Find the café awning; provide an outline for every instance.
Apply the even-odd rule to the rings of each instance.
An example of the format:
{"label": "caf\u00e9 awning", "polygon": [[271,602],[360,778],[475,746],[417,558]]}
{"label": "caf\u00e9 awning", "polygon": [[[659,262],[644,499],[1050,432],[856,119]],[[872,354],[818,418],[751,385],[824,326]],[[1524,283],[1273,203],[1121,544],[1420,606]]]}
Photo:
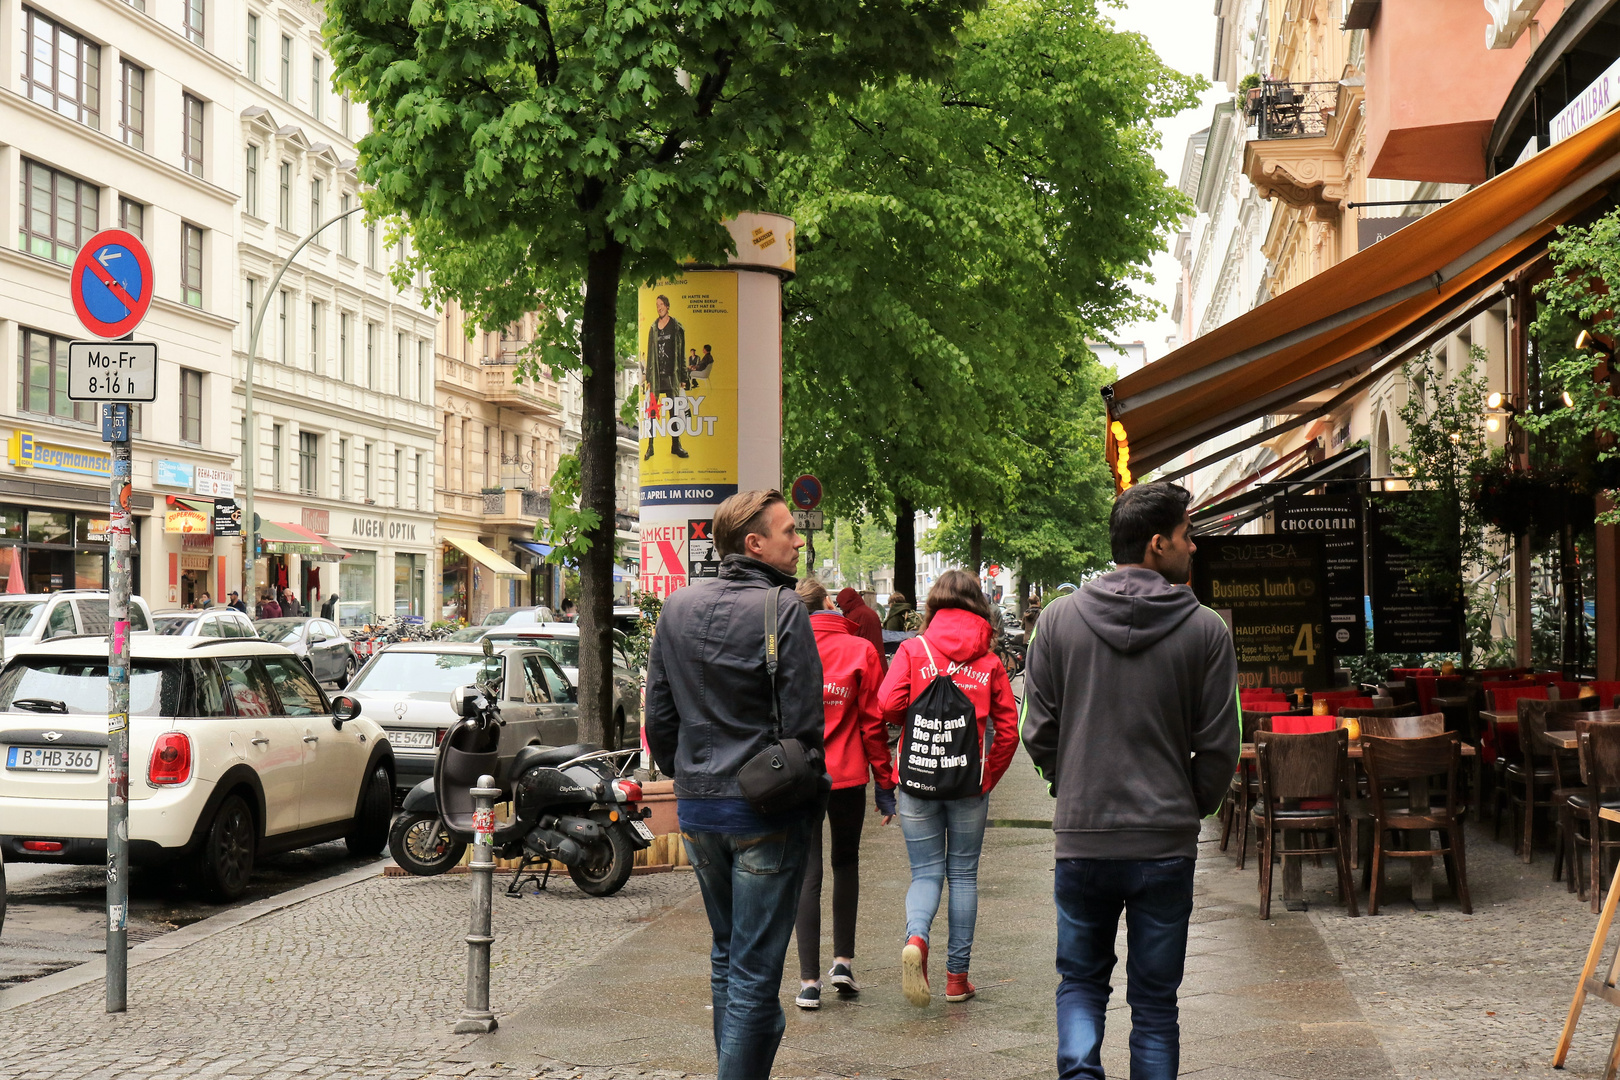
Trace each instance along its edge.
{"label": "caf\u00e9 awning", "polygon": [[1539,257],[1551,232],[1602,199],[1620,175],[1620,116],[1618,112],[1491,180],[1374,245],[1105,388],[1109,414],[1107,456],[1118,483],[1126,484],[1219,434],[1366,375],[1380,375],[1403,356],[1410,341]]}
{"label": "caf\u00e9 awning", "polygon": [[314,561],[334,562],[343,560],[349,553],[340,546],[299,525],[262,520],[259,527],[260,550],[266,554],[296,555]]}
{"label": "caf\u00e9 awning", "polygon": [[517,577],[527,577],[528,573],[480,542],[474,536],[451,533],[441,533],[443,540],[500,576]]}

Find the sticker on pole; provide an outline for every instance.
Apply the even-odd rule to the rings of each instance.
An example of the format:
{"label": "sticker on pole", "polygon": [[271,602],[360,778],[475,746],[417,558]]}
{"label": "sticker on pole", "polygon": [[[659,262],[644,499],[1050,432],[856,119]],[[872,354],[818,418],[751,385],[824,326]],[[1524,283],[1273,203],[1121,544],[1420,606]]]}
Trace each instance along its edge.
{"label": "sticker on pole", "polygon": [[69,291],[78,318],[91,335],[106,339],[120,338],[130,333],[146,316],[153,296],[155,281],[149,254],[139,239],[124,230],[106,230],[96,234],[79,252],[71,271]]}

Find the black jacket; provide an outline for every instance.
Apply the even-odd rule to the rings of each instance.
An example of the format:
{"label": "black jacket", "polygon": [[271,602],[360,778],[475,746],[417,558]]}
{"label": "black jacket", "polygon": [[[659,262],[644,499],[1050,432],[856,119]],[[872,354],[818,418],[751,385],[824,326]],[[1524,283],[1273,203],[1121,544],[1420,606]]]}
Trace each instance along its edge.
{"label": "black jacket", "polygon": [[737,776],[743,765],[772,739],[770,684],[765,665],[764,619],[767,590],[779,586],[777,694],[784,738],[798,738],[808,747],[823,749],[825,728],[822,697],[823,670],[807,611],[794,592],[795,579],[753,559],[732,554],[724,559],[717,578],[699,581],[673,593],[663,606],[651,648],[646,699],[646,731],[649,748],[661,772],[672,777],[679,798],[740,798]]}

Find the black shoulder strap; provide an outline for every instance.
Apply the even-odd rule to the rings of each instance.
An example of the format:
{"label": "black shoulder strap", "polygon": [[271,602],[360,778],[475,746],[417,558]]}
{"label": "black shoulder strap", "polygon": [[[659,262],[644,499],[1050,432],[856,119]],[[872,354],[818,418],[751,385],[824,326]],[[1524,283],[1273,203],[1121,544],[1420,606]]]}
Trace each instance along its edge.
{"label": "black shoulder strap", "polygon": [[770,681],[772,723],[774,735],[779,741],[782,735],[782,729],[777,698],[776,674],[778,666],[778,603],[781,587],[773,587],[769,590],[765,608],[764,621],[766,670]]}

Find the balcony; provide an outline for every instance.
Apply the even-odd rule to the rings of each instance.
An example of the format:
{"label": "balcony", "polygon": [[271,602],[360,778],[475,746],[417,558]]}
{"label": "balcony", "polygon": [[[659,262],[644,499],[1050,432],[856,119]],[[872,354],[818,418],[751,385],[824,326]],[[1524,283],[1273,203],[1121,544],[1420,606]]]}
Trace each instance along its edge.
{"label": "balcony", "polygon": [[531,489],[508,489],[500,492],[483,492],[483,517],[487,525],[514,525],[532,527],[539,519],[550,517],[550,498],[547,492]]}
{"label": "balcony", "polygon": [[515,381],[516,364],[489,357],[482,366],[482,396],[486,402],[527,412],[535,415],[558,416],[562,413],[558,384],[550,379],[527,379],[521,382]]}
{"label": "balcony", "polygon": [[1357,118],[1364,91],[1358,80],[1313,82],[1267,82],[1249,90],[1244,104],[1252,133],[1244,154],[1244,170],[1262,198],[1274,199],[1304,211],[1314,220],[1336,223],[1350,194],[1344,165],[1352,150]]}
{"label": "balcony", "polygon": [[1330,121],[1336,112],[1340,87],[1339,81],[1307,82],[1286,82],[1274,81],[1265,83],[1248,91],[1246,114],[1256,125],[1259,140],[1312,138],[1326,135]]}

